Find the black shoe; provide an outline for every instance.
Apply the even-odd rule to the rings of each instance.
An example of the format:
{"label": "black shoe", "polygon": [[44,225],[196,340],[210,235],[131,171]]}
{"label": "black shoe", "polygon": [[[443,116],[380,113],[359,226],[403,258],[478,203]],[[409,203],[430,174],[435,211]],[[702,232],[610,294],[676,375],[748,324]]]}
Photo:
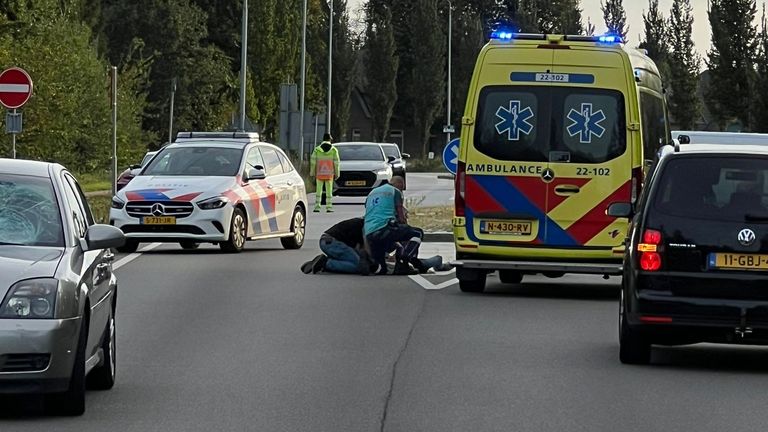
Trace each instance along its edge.
{"label": "black shoe", "polygon": [[308,261],[301,265],[301,271],[305,274],[310,274],[312,270],[313,260],[309,261]]}
{"label": "black shoe", "polygon": [[420,274],[418,270],[413,268],[406,262],[398,261],[394,268],[393,275],[415,275]]}
{"label": "black shoe", "polygon": [[429,266],[425,265],[423,261],[417,258],[414,258],[409,261],[418,272],[419,273],[428,273],[428,272],[430,268]]}
{"label": "black shoe", "polygon": [[327,255],[321,254],[314,259],[313,262],[312,270],[313,274],[315,274],[324,270],[328,259]]}

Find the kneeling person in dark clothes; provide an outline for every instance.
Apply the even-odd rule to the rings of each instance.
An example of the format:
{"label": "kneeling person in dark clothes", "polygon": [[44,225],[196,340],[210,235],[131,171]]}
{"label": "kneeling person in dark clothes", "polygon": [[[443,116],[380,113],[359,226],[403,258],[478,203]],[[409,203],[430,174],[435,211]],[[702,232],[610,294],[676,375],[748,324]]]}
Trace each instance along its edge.
{"label": "kneeling person in dark clothes", "polygon": [[367,260],[360,257],[364,252],[364,241],[363,236],[364,218],[353,218],[338,223],[324,232],[320,239],[320,247],[324,254],[319,255],[312,260],[302,265],[302,272],[307,273],[317,273],[321,271],[327,271],[337,273],[357,274],[358,273],[367,274],[368,266]]}

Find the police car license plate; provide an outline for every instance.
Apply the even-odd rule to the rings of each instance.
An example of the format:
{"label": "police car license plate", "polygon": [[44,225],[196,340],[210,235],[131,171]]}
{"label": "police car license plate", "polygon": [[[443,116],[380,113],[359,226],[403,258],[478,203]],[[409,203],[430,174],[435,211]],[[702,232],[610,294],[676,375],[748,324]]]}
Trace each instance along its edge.
{"label": "police car license plate", "polygon": [[537,73],[535,79],[538,82],[556,82],[567,83],[571,80],[569,74],[542,73]]}
{"label": "police car license plate", "polygon": [[366,181],[364,180],[351,180],[345,182],[345,186],[364,186],[366,185]]}
{"label": "police car license plate", "polygon": [[150,225],[172,225],[176,224],[176,217],[163,216],[165,217],[143,217],[143,224]]}
{"label": "police car license plate", "polygon": [[529,221],[495,221],[489,220],[487,221],[481,221],[480,226],[480,230],[482,234],[503,235],[519,235],[517,236],[530,235],[532,232],[532,223]]}
{"label": "police car license plate", "polygon": [[768,255],[748,254],[716,253],[709,255],[709,267],[712,268],[730,270],[768,270]]}

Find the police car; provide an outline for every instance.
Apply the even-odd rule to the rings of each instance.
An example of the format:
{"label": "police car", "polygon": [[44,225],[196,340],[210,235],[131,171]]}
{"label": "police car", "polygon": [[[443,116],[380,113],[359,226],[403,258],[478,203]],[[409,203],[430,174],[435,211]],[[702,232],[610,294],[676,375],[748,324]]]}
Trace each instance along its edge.
{"label": "police car", "polygon": [[124,188],[113,197],[110,219],[112,225],[122,228],[128,240],[120,252],[135,252],[140,242],[176,242],[186,249],[196,249],[200,243],[217,243],[226,252],[240,252],[246,241],[278,237],[286,249],[299,249],[304,243],[307,202],[305,186],[300,175],[280,148],[261,141],[256,133],[180,132],[175,143],[167,146]]}

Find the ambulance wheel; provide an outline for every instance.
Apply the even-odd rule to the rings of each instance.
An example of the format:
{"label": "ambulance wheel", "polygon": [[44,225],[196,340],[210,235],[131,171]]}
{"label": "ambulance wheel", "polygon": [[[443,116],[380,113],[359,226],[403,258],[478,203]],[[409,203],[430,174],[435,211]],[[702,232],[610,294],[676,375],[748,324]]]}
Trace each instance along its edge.
{"label": "ambulance wheel", "polygon": [[230,253],[238,253],[242,251],[245,245],[247,228],[246,217],[241,208],[235,208],[231,221],[229,239],[226,241],[219,244],[222,251]]}
{"label": "ambulance wheel", "polygon": [[291,227],[291,231],[294,235],[290,237],[281,238],[281,244],[286,249],[300,249],[303,245],[305,237],[306,221],[306,217],[304,211],[299,205],[294,210]]}
{"label": "ambulance wheel", "polygon": [[523,276],[520,272],[516,271],[506,270],[499,270],[499,278],[502,283],[509,284],[518,284],[522,282]]}
{"label": "ambulance wheel", "polygon": [[486,283],[487,275],[485,272],[469,269],[457,268],[457,278],[459,281],[459,287],[462,292],[469,293],[480,293],[484,292]]}

